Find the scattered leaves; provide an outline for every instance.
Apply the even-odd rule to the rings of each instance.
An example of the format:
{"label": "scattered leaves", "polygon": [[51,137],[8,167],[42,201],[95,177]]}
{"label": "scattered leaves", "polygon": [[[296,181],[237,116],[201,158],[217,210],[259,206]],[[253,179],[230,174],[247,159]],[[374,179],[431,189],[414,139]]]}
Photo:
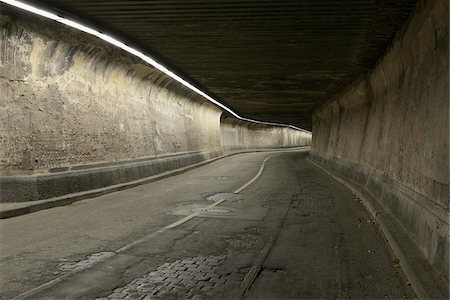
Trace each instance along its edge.
{"label": "scattered leaves", "polygon": [[367,223],[375,225],[378,225],[378,223],[375,218],[369,218],[371,219],[367,219]]}
{"label": "scattered leaves", "polygon": [[400,267],[400,263],[399,259],[395,258],[392,259],[393,267],[398,268]]}

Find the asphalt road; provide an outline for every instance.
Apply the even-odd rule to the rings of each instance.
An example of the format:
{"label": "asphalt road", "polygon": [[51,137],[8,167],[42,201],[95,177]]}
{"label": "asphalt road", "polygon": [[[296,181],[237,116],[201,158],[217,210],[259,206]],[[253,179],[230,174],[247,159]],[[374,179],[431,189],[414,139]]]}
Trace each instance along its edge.
{"label": "asphalt road", "polygon": [[[378,227],[362,204],[344,187],[306,161],[307,152],[268,153],[246,153],[225,158],[186,173],[141,186],[64,206],[0,221],[0,299],[10,299],[24,292],[31,299],[85,299],[106,298],[110,299],[197,298],[334,298],[415,298],[414,294]],[[263,160],[272,155],[258,179],[238,195],[215,195],[219,193],[230,193],[244,185],[257,174]],[[200,212],[197,216],[171,229],[162,229],[194,212]],[[219,199],[227,199],[216,207],[204,208]]]}

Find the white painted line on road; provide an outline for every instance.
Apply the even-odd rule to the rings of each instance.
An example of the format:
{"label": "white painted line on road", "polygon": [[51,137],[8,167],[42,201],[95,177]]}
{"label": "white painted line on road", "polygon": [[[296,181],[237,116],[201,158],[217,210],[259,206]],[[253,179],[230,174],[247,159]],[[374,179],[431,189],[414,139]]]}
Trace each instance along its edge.
{"label": "white painted line on road", "polygon": [[[184,218],[173,223],[164,227],[164,229],[170,229],[178,226],[184,223],[201,213],[203,212],[200,210],[197,211],[189,215]],[[216,206],[220,204],[225,201],[225,199],[221,199],[208,206],[204,207],[207,208],[208,208]]]}
{"label": "white painted line on road", "polygon": [[[261,175],[264,169],[265,165],[265,164],[268,160],[277,155],[272,155],[264,159],[258,172],[252,179],[242,186],[233,192],[233,193],[237,194],[243,191],[244,190],[256,181]],[[189,215],[184,218],[164,227],[164,229],[169,229],[174,228],[190,220],[201,213],[201,211],[199,210]],[[207,208],[213,207],[218,205],[225,201],[227,199],[221,199],[206,207]]]}
{"label": "white painted line on road", "polygon": [[134,246],[144,242],[154,237],[159,234],[164,232],[166,230],[163,228],[159,230],[152,233],[144,238],[139,239],[132,242],[126,245],[115,251],[116,254],[119,253],[123,252],[129,249]]}
{"label": "white painted line on road", "polygon": [[264,169],[265,165],[266,162],[271,158],[280,154],[275,154],[277,155],[272,155],[266,158],[262,163],[260,169],[254,178],[253,178],[248,182],[244,185],[233,192],[237,194],[243,191],[244,190],[256,181],[261,175]]}

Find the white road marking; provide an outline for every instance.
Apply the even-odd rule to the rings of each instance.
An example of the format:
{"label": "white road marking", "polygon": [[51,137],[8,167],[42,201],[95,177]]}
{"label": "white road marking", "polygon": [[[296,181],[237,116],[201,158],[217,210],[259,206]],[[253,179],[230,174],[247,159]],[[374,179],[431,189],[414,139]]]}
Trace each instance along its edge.
{"label": "white road marking", "polygon": [[[271,158],[275,156],[276,155],[272,155],[264,159],[258,172],[252,179],[236,190],[232,193],[238,194],[244,190],[256,181],[261,175],[264,169],[265,165],[266,162]],[[184,218],[164,227],[164,229],[169,229],[174,228],[188,221],[201,213],[201,211],[199,210],[189,215]],[[221,199],[206,207],[204,208],[208,208],[216,206],[220,204],[226,200],[227,199]]]}

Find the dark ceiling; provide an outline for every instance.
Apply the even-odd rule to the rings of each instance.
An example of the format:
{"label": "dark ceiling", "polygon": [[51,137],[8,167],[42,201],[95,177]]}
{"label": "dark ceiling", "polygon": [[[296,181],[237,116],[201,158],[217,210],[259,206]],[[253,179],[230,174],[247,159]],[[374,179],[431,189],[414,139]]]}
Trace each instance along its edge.
{"label": "dark ceiling", "polygon": [[267,0],[232,0],[228,1],[212,0],[76,0],[43,0],[38,2],[47,7],[59,10],[95,25],[99,29],[111,33],[136,46],[157,56],[165,64],[174,68],[189,80],[221,101],[243,116],[260,120],[288,123],[310,130],[312,110],[341,90],[358,76],[372,67],[389,44],[416,4],[416,0]]}

